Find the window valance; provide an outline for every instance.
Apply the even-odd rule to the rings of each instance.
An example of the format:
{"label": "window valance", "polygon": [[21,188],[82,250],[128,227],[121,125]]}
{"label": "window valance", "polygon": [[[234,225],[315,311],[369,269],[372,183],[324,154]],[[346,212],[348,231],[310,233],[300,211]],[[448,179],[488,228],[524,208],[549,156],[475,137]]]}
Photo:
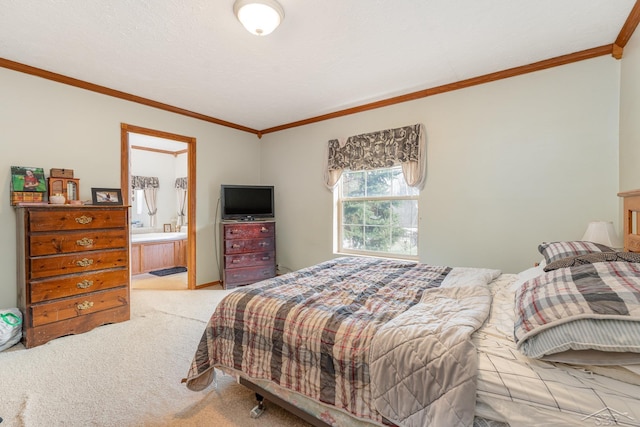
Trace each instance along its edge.
{"label": "window valance", "polygon": [[187,190],[188,186],[188,178],[186,177],[179,177],[181,178],[176,178],[175,183],[175,187],[176,189],[180,189]]}
{"label": "window valance", "polygon": [[135,190],[150,188],[159,188],[159,177],[131,176],[131,185],[132,189],[137,189]]}
{"label": "window valance", "polygon": [[368,170],[392,167],[401,164],[405,180],[409,186],[421,188],[424,184],[426,164],[426,150],[424,126],[419,124],[352,136],[342,141],[335,139],[328,141],[327,166],[325,170],[325,184],[332,190],[344,170]]}

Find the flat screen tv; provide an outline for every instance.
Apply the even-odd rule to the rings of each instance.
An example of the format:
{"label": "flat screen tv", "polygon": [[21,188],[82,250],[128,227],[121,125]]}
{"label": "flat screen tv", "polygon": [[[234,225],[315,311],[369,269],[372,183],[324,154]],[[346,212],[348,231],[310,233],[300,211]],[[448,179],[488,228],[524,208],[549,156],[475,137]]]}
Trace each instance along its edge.
{"label": "flat screen tv", "polygon": [[274,209],[274,186],[244,185],[221,185],[221,216],[223,220],[250,220],[268,218],[272,218],[275,216]]}

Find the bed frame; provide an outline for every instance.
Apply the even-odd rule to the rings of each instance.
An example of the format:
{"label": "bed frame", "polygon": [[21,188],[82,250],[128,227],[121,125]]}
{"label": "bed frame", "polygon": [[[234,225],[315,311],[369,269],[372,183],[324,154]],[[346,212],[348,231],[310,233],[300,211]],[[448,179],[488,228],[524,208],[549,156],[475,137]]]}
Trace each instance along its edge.
{"label": "bed frame", "polygon": [[[237,373],[237,382],[254,392],[257,404],[250,412],[250,418],[257,418],[261,416],[267,408],[264,401],[267,400],[272,403],[297,416],[315,427],[332,427],[332,425],[310,413],[298,407],[270,391],[265,389],[259,385],[242,376]],[[369,423],[364,420],[357,420],[359,426],[363,425],[375,427],[378,424]],[[394,423],[383,417],[383,424],[392,427],[397,427]],[[330,413],[334,411],[328,406],[324,408],[325,412]],[[308,399],[304,396],[301,396],[302,399]],[[280,386],[275,386],[276,390]]]}
{"label": "bed frame", "polygon": [[270,392],[242,377],[238,377],[238,383],[250,389],[255,392],[255,396],[258,404],[250,411],[251,418],[257,418],[262,415],[266,408],[264,401],[265,398],[289,412],[299,417],[305,421],[316,427],[332,427],[330,425],[312,415]]}
{"label": "bed frame", "polygon": [[631,191],[623,192],[618,193],[618,196],[623,198],[623,219],[624,251],[635,252],[640,252],[640,190],[635,190]]}

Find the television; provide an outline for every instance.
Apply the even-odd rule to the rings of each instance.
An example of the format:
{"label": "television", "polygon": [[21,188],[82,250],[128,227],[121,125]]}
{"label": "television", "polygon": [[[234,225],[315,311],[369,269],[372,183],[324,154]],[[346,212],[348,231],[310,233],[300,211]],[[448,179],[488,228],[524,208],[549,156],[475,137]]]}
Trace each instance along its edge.
{"label": "television", "polygon": [[221,218],[224,220],[252,220],[264,218],[272,218],[275,216],[274,211],[274,186],[248,185],[221,185]]}

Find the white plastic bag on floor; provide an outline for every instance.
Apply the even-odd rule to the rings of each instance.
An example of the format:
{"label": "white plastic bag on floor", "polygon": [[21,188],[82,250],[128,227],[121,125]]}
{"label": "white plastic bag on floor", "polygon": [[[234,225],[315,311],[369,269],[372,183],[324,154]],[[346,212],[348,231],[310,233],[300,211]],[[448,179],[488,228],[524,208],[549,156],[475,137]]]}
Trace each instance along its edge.
{"label": "white plastic bag on floor", "polygon": [[22,313],[16,308],[11,308],[13,309],[0,310],[0,351],[7,349],[19,342],[22,336]]}

